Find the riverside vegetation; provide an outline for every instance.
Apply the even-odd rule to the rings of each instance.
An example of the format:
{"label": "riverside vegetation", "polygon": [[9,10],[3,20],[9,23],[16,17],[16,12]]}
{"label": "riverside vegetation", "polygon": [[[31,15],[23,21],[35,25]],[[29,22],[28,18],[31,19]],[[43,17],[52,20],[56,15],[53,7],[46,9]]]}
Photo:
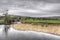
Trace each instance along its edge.
{"label": "riverside vegetation", "polygon": [[[60,28],[59,30],[60,26],[60,20],[58,19],[44,19],[36,18],[24,17],[15,17],[17,16],[11,17],[9,16],[8,18],[8,15],[6,20],[8,20],[8,22],[13,22],[14,19],[14,22],[21,22],[21,24],[12,24],[12,27],[17,30],[25,30],[23,31],[27,30],[28,31],[29,30],[42,32],[46,32],[56,34],[60,34]],[[4,17],[6,16],[1,17],[3,18],[0,17],[0,24],[4,24]]]}

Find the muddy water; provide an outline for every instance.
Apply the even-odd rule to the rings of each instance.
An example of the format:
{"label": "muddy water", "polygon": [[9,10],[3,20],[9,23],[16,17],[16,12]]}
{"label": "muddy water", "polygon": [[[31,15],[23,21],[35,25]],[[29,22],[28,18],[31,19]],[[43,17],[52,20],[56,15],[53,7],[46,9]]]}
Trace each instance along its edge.
{"label": "muddy water", "polygon": [[0,25],[0,40],[60,40],[60,36],[58,36],[50,34],[40,32],[30,31],[19,31],[12,28],[8,29],[8,30],[7,34],[5,31],[4,33],[4,28],[5,26],[4,25]]}

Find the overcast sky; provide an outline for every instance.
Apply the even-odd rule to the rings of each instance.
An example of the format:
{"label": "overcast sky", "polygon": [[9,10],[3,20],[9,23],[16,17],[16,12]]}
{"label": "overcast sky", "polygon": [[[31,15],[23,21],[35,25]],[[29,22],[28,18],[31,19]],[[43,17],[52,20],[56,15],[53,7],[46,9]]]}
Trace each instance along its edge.
{"label": "overcast sky", "polygon": [[7,12],[12,15],[16,15],[27,16],[38,17],[42,17],[55,16],[60,16],[60,0],[0,0],[0,14],[2,15],[5,9],[6,9],[10,10]]}

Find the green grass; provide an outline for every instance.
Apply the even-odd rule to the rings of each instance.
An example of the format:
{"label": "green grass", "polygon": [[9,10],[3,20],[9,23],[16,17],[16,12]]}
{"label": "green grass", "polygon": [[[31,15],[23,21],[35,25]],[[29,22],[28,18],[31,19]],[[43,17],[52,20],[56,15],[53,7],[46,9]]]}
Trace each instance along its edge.
{"label": "green grass", "polygon": [[27,20],[23,20],[20,22],[25,23],[29,23],[38,24],[36,23],[40,24],[39,23],[51,24],[60,24],[60,20],[37,20],[29,19]]}

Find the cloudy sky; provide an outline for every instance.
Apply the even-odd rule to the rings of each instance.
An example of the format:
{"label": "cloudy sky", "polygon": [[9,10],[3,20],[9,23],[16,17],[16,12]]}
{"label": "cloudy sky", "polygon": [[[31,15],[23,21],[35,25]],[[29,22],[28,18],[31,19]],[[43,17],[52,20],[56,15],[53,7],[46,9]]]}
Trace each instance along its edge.
{"label": "cloudy sky", "polygon": [[5,11],[6,9],[10,10],[7,12],[11,15],[18,15],[21,16],[19,15],[24,16],[39,17],[43,17],[56,16],[60,16],[60,0],[0,0],[0,15],[2,15]]}

